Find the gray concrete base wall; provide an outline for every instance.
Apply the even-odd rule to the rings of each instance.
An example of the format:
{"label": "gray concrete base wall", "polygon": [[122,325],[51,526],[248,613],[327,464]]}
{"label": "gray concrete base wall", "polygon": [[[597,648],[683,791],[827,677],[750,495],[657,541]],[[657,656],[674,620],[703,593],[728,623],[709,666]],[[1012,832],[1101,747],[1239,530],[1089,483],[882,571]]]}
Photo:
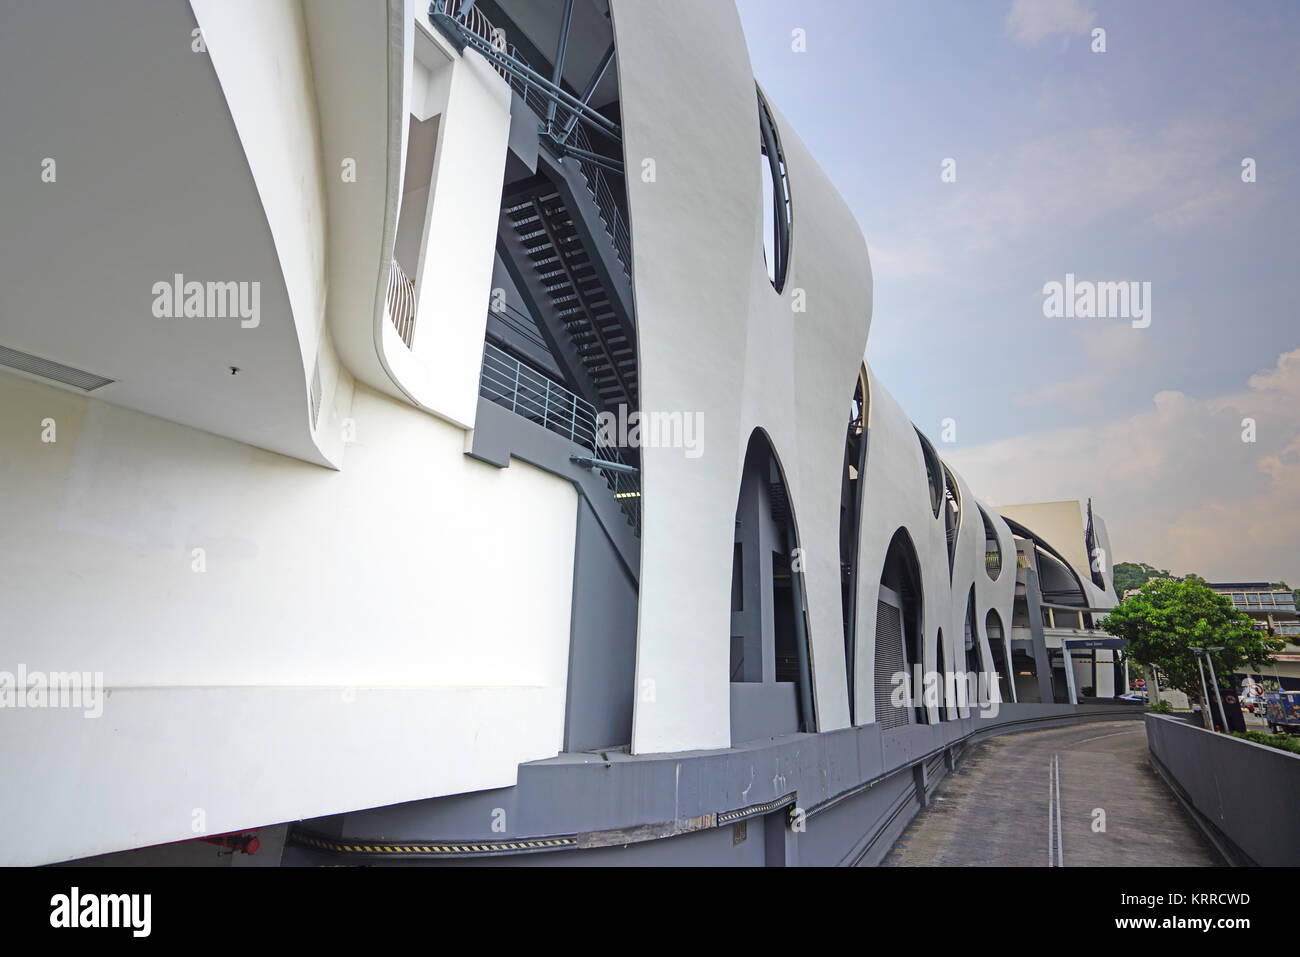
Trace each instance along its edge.
{"label": "gray concrete base wall", "polygon": [[1148,742],[1153,763],[1210,839],[1231,863],[1243,865],[1300,866],[1300,756],[1198,727],[1172,717],[1149,714],[1145,717]]}
{"label": "gray concrete base wall", "polygon": [[[294,841],[283,857],[286,864],[489,862],[490,855],[527,864],[616,863],[843,865],[877,864],[969,743],[989,736],[1097,720],[1136,720],[1143,711],[1134,705],[1002,705],[997,715],[883,730],[874,724],[817,734],[792,734],[722,750],[634,756],[621,751],[569,754],[520,766],[516,786],[368,810],[294,825],[296,831],[314,836],[315,846]],[[413,852],[418,859],[403,859],[403,855],[359,856],[337,846],[371,845],[378,841],[407,845],[419,842],[438,845],[432,852]]]}

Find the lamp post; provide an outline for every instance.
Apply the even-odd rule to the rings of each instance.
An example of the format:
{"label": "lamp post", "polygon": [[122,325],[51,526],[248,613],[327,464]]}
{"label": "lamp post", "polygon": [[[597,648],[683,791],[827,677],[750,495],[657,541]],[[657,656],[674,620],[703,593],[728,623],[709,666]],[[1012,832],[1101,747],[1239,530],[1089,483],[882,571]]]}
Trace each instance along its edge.
{"label": "lamp post", "polygon": [[1204,675],[1204,669],[1201,662],[1201,655],[1204,651],[1202,647],[1189,646],[1189,649],[1195,653],[1203,694],[1202,704],[1203,702],[1202,713],[1203,723],[1207,729],[1213,730],[1213,723],[1209,711],[1209,698]]}
{"label": "lamp post", "polygon": [[1219,652],[1225,649],[1221,646],[1219,647],[1208,647],[1205,649],[1206,655],[1206,660],[1209,667],[1212,681],[1215,685],[1216,689],[1215,697],[1222,722],[1223,732],[1227,734],[1229,730],[1223,705],[1221,692],[1214,669],[1210,652]]}

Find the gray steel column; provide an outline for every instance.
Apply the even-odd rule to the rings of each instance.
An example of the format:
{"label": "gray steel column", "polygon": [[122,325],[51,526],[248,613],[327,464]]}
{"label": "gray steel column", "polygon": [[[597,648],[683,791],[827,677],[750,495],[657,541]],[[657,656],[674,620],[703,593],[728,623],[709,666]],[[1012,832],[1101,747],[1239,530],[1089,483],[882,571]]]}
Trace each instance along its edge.
{"label": "gray steel column", "polygon": [[1063,638],[1062,645],[1063,659],[1067,685],[1067,693],[1070,704],[1074,705],[1078,704],[1075,678],[1073,670],[1073,661],[1067,645]]}
{"label": "gray steel column", "polygon": [[1050,662],[1045,643],[1042,620],[1041,595],[1035,569],[1026,568],[1026,601],[1030,624],[1041,703],[1055,703]]}
{"label": "gray steel column", "polygon": [[797,543],[793,527],[793,515],[788,518],[786,530],[787,546],[791,563],[791,581],[796,639],[796,647],[800,679],[799,684],[801,718],[805,732],[816,732],[816,727],[811,690],[811,673],[806,620],[806,614],[801,571],[795,569]]}

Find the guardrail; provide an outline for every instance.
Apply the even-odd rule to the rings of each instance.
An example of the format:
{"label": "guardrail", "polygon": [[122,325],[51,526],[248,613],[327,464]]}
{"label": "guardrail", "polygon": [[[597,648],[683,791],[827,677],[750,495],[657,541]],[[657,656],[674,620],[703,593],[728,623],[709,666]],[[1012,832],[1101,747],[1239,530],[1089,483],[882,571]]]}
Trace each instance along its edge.
{"label": "guardrail", "polygon": [[1300,792],[1300,756],[1225,734],[1213,732],[1169,716],[1146,714],[1147,739],[1153,763],[1200,828],[1231,864],[1287,867],[1300,864],[1300,817],[1295,810],[1295,801]]}
{"label": "guardrail", "polygon": [[596,411],[594,406],[571,391],[554,382],[494,345],[485,343],[480,389],[480,395],[594,452],[596,446]]}
{"label": "guardrail", "polygon": [[[485,343],[480,388],[481,396],[569,440],[592,453],[595,459],[635,468],[619,448],[601,441],[595,406],[561,385],[553,381],[491,343]],[[641,487],[639,473],[596,467],[639,536]]]}
{"label": "guardrail", "polygon": [[[478,6],[473,6],[462,12],[466,0],[433,0],[431,11],[449,16],[457,20],[463,28],[475,34],[503,52],[508,49],[504,37],[504,32],[495,27]],[[500,65],[492,63],[493,68],[504,78],[509,79],[506,72]]]}
{"label": "guardrail", "polygon": [[387,297],[388,308],[391,320],[400,337],[408,348],[412,347],[415,318],[415,295],[413,283],[406,276],[396,259],[391,261]]}
{"label": "guardrail", "polygon": [[[579,164],[605,224],[608,235],[613,243],[626,274],[630,277],[631,259],[629,231],[606,173],[595,163],[579,159]],[[568,132],[568,140],[585,152],[593,152],[588,136],[581,126],[575,125]]]}

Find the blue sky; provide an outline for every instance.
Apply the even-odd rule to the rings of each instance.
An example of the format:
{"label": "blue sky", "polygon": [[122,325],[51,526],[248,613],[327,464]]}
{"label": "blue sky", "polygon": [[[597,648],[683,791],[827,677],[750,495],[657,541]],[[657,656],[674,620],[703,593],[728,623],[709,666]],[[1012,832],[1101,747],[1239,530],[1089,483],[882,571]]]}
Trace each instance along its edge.
{"label": "blue sky", "polygon": [[[738,0],[756,77],[854,209],[871,251],[876,297],[867,360],[913,418],[982,496],[996,504],[1093,496],[1110,526],[1116,561],[1139,560],[1216,578],[1300,578],[1300,246],[1300,3],[1079,0],[893,2]],[[1122,320],[1046,318],[1042,286],[1069,273],[1086,280],[1151,282],[1151,324],[1141,330]],[[956,419],[957,442],[940,444],[940,421]],[[1255,160],[1256,183],[1242,182],[1242,160]],[[955,159],[956,182],[941,182],[942,163]],[[1245,418],[1255,419],[1255,442],[1242,441]],[[794,30],[804,30],[806,52],[791,49]],[[1096,28],[1105,30],[1105,52],[1092,51]],[[799,184],[790,184],[797,218]]]}

